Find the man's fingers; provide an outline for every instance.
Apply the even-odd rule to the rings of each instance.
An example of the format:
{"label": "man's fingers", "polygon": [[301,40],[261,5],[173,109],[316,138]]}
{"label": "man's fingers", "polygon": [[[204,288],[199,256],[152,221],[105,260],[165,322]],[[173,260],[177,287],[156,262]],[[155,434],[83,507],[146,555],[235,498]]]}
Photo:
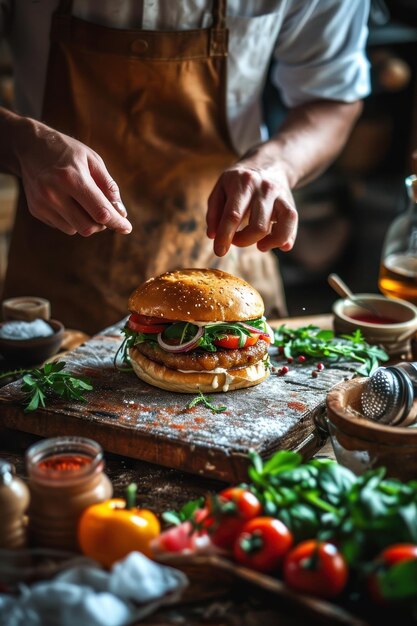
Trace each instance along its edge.
{"label": "man's fingers", "polygon": [[243,247],[251,245],[263,239],[270,233],[271,227],[271,222],[273,210],[273,197],[266,197],[256,194],[253,198],[249,208],[249,224],[235,233],[232,243],[239,247]]}
{"label": "man's fingers", "polygon": [[95,223],[106,226],[106,227],[122,234],[129,234],[132,230],[132,226],[130,222],[119,213],[97,185],[92,177],[88,173],[88,177],[80,184],[75,184],[67,187],[67,191],[89,215]]}
{"label": "man's fingers", "polygon": [[45,224],[50,227],[59,230],[67,235],[73,236],[77,232],[75,228],[69,223],[53,208],[43,206],[42,211],[35,212],[31,211],[32,215]]}
{"label": "man's fingers", "polygon": [[91,176],[99,188],[122,217],[127,217],[127,211],[121,199],[120,192],[117,184],[113,179],[107,170],[103,161],[97,154],[88,158],[88,163]]}
{"label": "man's fingers", "polygon": [[226,199],[222,184],[220,179],[216,184],[208,199],[208,207],[206,217],[207,231],[207,235],[210,239],[214,239],[216,236],[224,207]]}
{"label": "man's fingers", "polygon": [[277,198],[274,204],[274,208],[271,232],[265,237],[258,242],[257,246],[260,251],[266,251],[277,247],[283,251],[288,251],[292,249],[296,237],[298,225],[298,214],[295,208],[289,204]]}
{"label": "man's fingers", "polygon": [[88,237],[105,229],[106,226],[97,223],[91,218],[89,214],[84,211],[73,198],[67,196],[67,197],[59,199],[59,203],[55,203],[54,207],[56,214],[64,217],[67,222],[74,228],[77,233],[84,237]]}
{"label": "man's fingers", "polygon": [[225,201],[222,211],[221,218],[217,230],[214,242],[214,251],[217,256],[225,256],[231,245],[236,232],[244,221],[247,213],[253,191],[252,185],[246,184],[244,177],[238,176],[233,172],[233,174],[224,179],[223,187],[224,191]]}

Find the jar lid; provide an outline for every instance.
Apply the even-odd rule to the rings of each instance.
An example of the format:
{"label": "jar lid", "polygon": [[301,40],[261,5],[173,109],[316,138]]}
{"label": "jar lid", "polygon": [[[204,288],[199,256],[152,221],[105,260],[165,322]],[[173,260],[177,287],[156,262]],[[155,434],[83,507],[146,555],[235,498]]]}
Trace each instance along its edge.
{"label": "jar lid", "polygon": [[2,306],[2,311],[4,320],[21,320],[32,321],[36,319],[40,319],[49,320],[51,316],[51,309],[50,302],[43,298],[32,296],[22,296],[8,299],[3,301]]}
{"label": "jar lid", "polygon": [[7,485],[11,483],[13,479],[15,473],[15,469],[13,465],[9,462],[3,459],[0,459],[0,485]]}

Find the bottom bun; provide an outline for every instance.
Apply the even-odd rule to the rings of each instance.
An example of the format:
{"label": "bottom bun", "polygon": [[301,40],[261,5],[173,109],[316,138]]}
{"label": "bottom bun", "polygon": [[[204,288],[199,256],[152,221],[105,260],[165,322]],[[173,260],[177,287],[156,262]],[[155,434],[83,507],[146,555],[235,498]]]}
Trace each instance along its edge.
{"label": "bottom bun", "polygon": [[269,370],[266,366],[264,361],[242,368],[232,370],[216,372],[184,372],[166,367],[149,359],[133,347],[129,351],[132,366],[137,376],[142,380],[156,387],[163,389],[180,393],[195,393],[199,391],[212,393],[217,392],[222,392],[250,387],[258,384],[269,376]]}

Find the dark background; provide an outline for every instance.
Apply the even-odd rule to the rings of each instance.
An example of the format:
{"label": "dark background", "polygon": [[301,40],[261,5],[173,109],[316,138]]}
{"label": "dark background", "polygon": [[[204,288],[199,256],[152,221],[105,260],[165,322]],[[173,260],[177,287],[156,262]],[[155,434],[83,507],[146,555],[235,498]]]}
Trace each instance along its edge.
{"label": "dark background", "polygon": [[[345,149],[332,167],[316,181],[295,192],[300,218],[300,230],[293,250],[289,254],[277,251],[285,286],[289,315],[301,315],[328,312],[337,296],[326,283],[329,272],[338,272],[355,292],[378,292],[378,276],[380,253],[386,231],[391,221],[408,206],[404,180],[411,172],[411,153],[417,146],[417,0],[372,1],[369,23],[368,55],[372,70],[372,93],[364,102],[363,112]],[[277,127],[285,114],[285,110],[274,87],[268,82],[264,96],[265,117],[271,133]]]}

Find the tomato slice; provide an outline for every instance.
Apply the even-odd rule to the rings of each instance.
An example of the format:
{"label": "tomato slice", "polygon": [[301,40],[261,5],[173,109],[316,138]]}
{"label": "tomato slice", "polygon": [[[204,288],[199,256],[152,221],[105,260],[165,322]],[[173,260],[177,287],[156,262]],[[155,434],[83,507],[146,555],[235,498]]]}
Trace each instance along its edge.
{"label": "tomato slice", "polygon": [[260,335],[253,334],[250,336],[246,336],[246,340],[244,346],[239,346],[239,336],[235,335],[227,335],[220,339],[216,339],[213,341],[214,345],[225,348],[232,349],[237,349],[241,347],[247,348],[246,347],[254,345],[259,340]]}
{"label": "tomato slice", "polygon": [[136,332],[153,334],[161,332],[167,327],[167,323],[159,323],[162,321],[157,318],[154,318],[146,316],[142,316],[134,312],[129,318],[127,324],[128,328]]}

